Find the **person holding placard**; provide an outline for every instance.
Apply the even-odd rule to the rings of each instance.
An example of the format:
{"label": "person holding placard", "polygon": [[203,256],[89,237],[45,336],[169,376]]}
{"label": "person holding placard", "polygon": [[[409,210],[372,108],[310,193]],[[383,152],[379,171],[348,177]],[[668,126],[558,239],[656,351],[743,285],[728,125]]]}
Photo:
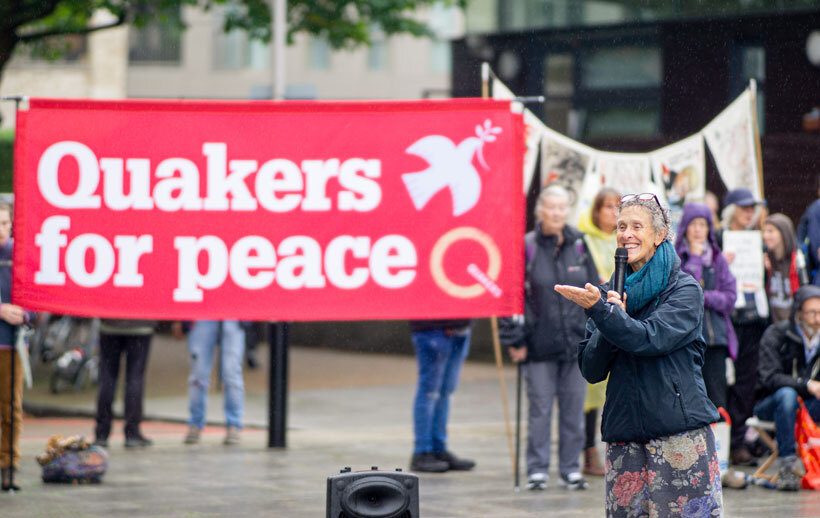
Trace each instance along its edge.
{"label": "person holding placard", "polygon": [[695,203],[689,203],[684,206],[679,228],[681,232],[676,238],[675,247],[681,262],[681,270],[690,274],[700,284],[704,294],[704,315],[702,333],[707,345],[703,367],[703,376],[708,397],[716,407],[727,407],[726,358],[735,356],[737,351],[737,340],[730,318],[737,297],[736,280],[729,270],[729,266],[718,245],[712,226],[712,213],[706,205]]}
{"label": "person holding placard", "polygon": [[755,465],[757,461],[746,444],[745,437],[747,429],[745,422],[752,414],[754,403],[754,391],[758,363],[760,339],[768,324],[769,310],[765,292],[763,258],[763,246],[760,233],[752,230],[756,213],[761,202],[756,200],[749,189],[738,188],[728,192],[724,200],[723,219],[723,230],[719,235],[719,240],[738,285],[738,297],[731,318],[738,339],[738,350],[734,362],[734,384],[728,387],[727,408],[732,421],[730,463],[738,465]]}

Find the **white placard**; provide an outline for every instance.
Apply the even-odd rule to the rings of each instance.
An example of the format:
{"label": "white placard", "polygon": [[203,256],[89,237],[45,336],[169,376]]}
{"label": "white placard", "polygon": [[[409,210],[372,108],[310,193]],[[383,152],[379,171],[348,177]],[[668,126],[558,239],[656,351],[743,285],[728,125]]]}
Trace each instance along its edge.
{"label": "white placard", "polygon": [[757,310],[758,315],[764,318],[769,314],[764,281],[764,271],[762,235],[760,231],[724,231],[723,236],[723,253],[732,258],[729,267],[737,282],[737,290],[738,294],[735,307],[741,308],[753,303]]}

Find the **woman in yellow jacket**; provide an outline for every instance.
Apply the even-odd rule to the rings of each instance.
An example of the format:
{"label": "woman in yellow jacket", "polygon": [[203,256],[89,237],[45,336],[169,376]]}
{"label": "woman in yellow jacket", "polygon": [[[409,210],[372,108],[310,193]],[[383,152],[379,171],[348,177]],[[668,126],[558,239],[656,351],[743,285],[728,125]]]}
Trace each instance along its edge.
{"label": "woman in yellow jacket", "polygon": [[[620,193],[610,188],[603,188],[595,197],[592,207],[581,215],[577,228],[585,234],[584,238],[597,270],[602,283],[609,281],[614,271],[614,256],[617,245],[615,232],[620,197]],[[604,405],[607,381],[589,386],[585,402],[585,426],[586,434],[583,473],[593,476],[603,476],[605,471],[596,448],[597,414]]]}

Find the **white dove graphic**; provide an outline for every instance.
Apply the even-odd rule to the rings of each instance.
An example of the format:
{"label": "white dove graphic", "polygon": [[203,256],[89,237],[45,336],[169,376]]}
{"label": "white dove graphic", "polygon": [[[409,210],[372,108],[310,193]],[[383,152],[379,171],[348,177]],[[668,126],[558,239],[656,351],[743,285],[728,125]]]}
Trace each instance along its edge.
{"label": "white dove graphic", "polygon": [[494,142],[497,134],[501,133],[501,128],[492,127],[490,120],[486,120],[483,126],[476,126],[476,137],[468,137],[456,146],[449,138],[439,135],[431,135],[420,139],[406,149],[407,153],[419,156],[428,162],[429,167],[422,171],[403,174],[402,178],[416,209],[421,210],[434,195],[445,187],[449,187],[452,197],[454,216],[458,216],[468,211],[478,202],[481,191],[481,179],[478,172],[472,164],[473,155],[477,152],[479,161],[484,168],[489,170],[482,153],[484,142]]}

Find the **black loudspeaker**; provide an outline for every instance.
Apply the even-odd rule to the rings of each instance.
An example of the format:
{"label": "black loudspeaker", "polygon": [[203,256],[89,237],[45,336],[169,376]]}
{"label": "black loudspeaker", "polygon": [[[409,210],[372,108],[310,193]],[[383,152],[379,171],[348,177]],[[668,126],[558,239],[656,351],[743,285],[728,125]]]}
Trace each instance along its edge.
{"label": "black loudspeaker", "polygon": [[338,474],[327,478],[327,495],[326,518],[419,518],[419,489],[418,478],[415,474],[403,473],[399,468],[395,471],[380,471],[374,466],[371,471],[351,472],[348,466]]}

